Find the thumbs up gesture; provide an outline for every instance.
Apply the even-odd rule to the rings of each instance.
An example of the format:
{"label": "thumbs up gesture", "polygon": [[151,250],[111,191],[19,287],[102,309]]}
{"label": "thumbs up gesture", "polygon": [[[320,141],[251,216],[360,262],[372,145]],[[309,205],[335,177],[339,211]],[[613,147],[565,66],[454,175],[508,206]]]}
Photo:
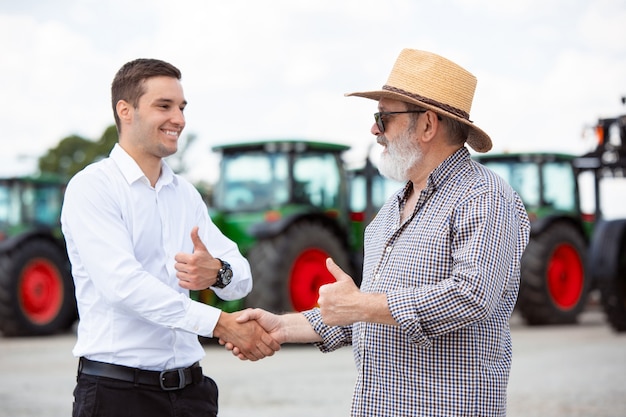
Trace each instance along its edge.
{"label": "thumbs up gesture", "polygon": [[179,285],[183,288],[191,290],[203,290],[216,283],[217,278],[217,274],[221,266],[221,262],[210,254],[206,247],[200,238],[198,232],[197,226],[191,230],[191,238],[194,248],[193,253],[177,253],[175,256],[175,262],[176,275],[179,280]]}
{"label": "thumbs up gesture", "polygon": [[336,282],[320,286],[318,302],[320,309],[323,322],[328,325],[348,325],[361,320],[359,312],[360,301],[362,294],[351,277],[347,274],[329,257],[326,261],[327,270],[335,277]]}

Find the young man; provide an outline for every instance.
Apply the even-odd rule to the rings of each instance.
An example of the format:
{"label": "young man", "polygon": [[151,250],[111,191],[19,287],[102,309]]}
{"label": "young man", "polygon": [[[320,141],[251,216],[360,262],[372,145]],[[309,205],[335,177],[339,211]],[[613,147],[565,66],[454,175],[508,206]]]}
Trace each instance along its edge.
{"label": "young man", "polygon": [[109,157],[87,167],[72,178],[67,187],[61,220],[75,284],[80,319],[74,353],[79,359],[73,416],[217,416],[218,391],[215,382],[203,374],[198,362],[205,354],[197,335],[219,337],[242,346],[245,357],[255,360],[274,353],[280,347],[256,322],[236,323],[234,315],[191,300],[187,292],[211,287],[224,300],[245,297],[252,285],[249,266],[234,243],[225,237],[210,220],[207,209],[199,194],[191,184],[173,173],[162,159],[176,152],[178,140],[185,126],[184,110],[187,104],[180,81],[180,71],[169,63],[151,59],[139,59],[125,64],[116,75],[112,84],[112,103],[119,139]]}
{"label": "young man", "polygon": [[[383,174],[406,182],[406,186],[389,199],[366,230],[363,277],[361,289],[330,258],[326,265],[338,281],[320,288],[319,308],[296,314],[274,315],[258,309],[246,311],[239,321],[255,319],[279,342],[316,343],[322,351],[330,351],[346,345],[353,345],[358,375],[352,402],[352,416],[504,416],[506,412],[506,392],[512,355],[509,321],[519,289],[520,260],[529,237],[529,221],[520,198],[501,178],[471,159],[465,143],[478,152],[487,152],[492,146],[490,137],[470,121],[469,115],[476,83],[474,76],[453,62],[432,53],[406,49],[398,57],[387,83],[381,90],[349,94],[378,100],[378,110],[371,131],[384,148],[379,169]],[[236,344],[226,343],[227,348],[239,353]]]}

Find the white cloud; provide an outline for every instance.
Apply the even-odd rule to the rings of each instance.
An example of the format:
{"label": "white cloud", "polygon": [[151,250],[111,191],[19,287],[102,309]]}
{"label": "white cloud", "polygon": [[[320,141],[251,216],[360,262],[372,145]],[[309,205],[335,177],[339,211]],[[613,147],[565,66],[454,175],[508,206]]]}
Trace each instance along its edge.
{"label": "white cloud", "polygon": [[[578,152],[584,145],[579,140],[581,129],[601,115],[613,115],[624,111],[618,98],[626,93],[626,51],[621,40],[626,38],[626,4],[621,0],[538,1],[449,0],[427,3],[404,0],[387,1],[281,0],[221,2],[184,0],[98,1],[61,0],[52,4],[27,0],[0,6],[0,89],[3,93],[0,120],[5,136],[4,157],[26,154],[39,155],[73,132],[96,139],[112,121],[108,90],[114,74],[124,62],[141,56],[165,59],[182,68],[185,93],[190,103],[187,112],[188,132],[199,135],[192,158],[199,161],[212,145],[234,140],[295,136],[348,143],[363,149],[374,140],[369,132],[376,103],[369,100],[343,97],[345,92],[382,87],[400,49],[408,47],[431,50],[465,65],[479,80],[471,117],[492,136],[498,150],[556,150]],[[215,164],[211,156],[208,163],[197,162],[199,172]]]}
{"label": "white cloud", "polygon": [[626,39],[626,2],[623,0],[597,0],[599,1],[590,2],[585,14],[582,16],[579,28],[583,36],[584,46],[602,53],[610,54],[615,56],[619,56],[623,59],[626,53],[626,49],[624,46],[624,39]]}
{"label": "white cloud", "polygon": [[35,154],[41,151],[42,143],[52,143],[62,137],[81,130],[90,133],[103,132],[102,123],[95,129],[89,129],[85,122],[90,120],[103,121],[92,116],[106,103],[106,91],[102,92],[100,86],[92,84],[91,80],[98,72],[98,57],[93,55],[89,40],[69,30],[58,22],[40,22],[28,17],[11,18],[0,15],[0,36],[3,40],[0,82],[0,90],[4,99],[0,102],[0,112],[3,126],[13,142],[8,149],[27,154]]}

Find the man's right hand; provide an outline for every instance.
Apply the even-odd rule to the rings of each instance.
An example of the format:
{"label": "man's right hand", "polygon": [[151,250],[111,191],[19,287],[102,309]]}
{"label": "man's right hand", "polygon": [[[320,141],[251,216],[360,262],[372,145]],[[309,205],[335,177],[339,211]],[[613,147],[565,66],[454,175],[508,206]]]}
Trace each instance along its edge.
{"label": "man's right hand", "polygon": [[[255,309],[247,309],[240,312],[236,320],[239,323],[243,323],[254,322],[259,324],[277,343],[281,344],[286,341],[286,336],[281,321],[281,316],[276,315],[256,307]],[[233,354],[243,360],[250,359],[240,345],[233,343],[222,338],[218,341],[229,350],[233,352]]]}
{"label": "man's right hand", "polygon": [[[287,342],[292,343],[311,343],[322,342],[322,338],[313,328],[303,313],[299,312],[277,315],[258,308],[244,310],[238,313],[237,322],[242,324],[254,322],[261,326],[276,343],[282,344]],[[220,344],[224,345],[226,349],[231,350],[233,354],[243,360],[247,359],[251,359],[241,345],[220,337]]]}
{"label": "man's right hand", "polygon": [[213,333],[215,337],[219,337],[220,343],[235,346],[238,348],[237,356],[241,358],[255,361],[274,354],[274,352],[280,350],[280,343],[273,338],[270,333],[263,328],[263,324],[251,319],[238,320],[237,318],[245,313],[244,312],[228,313],[222,312]]}

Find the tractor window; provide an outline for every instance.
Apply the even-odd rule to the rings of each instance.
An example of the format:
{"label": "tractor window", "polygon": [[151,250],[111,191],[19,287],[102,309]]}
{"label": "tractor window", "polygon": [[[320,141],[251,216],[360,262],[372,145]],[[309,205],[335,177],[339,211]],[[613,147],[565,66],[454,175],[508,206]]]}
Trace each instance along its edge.
{"label": "tractor window", "polygon": [[0,223],[8,223],[10,208],[10,190],[5,185],[0,185]]}
{"label": "tractor window", "polygon": [[9,183],[0,183],[0,223],[11,225],[17,225],[21,223],[21,218],[20,187],[16,185],[13,186]]}
{"label": "tractor window", "polygon": [[33,222],[36,212],[34,204],[35,196],[35,189],[32,184],[25,184],[24,188],[23,188],[21,197],[25,221],[26,220],[29,222]]}
{"label": "tractor window", "polygon": [[[381,175],[374,175],[372,179],[371,202],[373,209],[377,210],[381,208],[390,196],[405,186],[405,183],[396,181],[385,177]],[[365,175],[355,175],[352,179],[351,183],[350,208],[352,212],[361,212],[367,210],[367,185]]]}
{"label": "tractor window", "polygon": [[288,197],[286,190],[288,172],[286,155],[280,154],[260,152],[256,153],[252,152],[243,154],[224,155],[221,166],[220,181],[216,190],[214,200],[216,208],[228,211],[251,211],[264,210],[285,203]]}
{"label": "tractor window", "polygon": [[395,180],[390,179],[383,176],[376,176],[373,181],[372,198],[374,207],[382,207],[389,197],[400,189],[404,188],[406,184],[405,182],[399,182]]}
{"label": "tractor window", "polygon": [[515,161],[511,162],[492,162],[488,161],[483,164],[492,170],[510,184],[518,193],[527,207],[540,207],[540,186],[538,165],[534,163],[519,162]]}
{"label": "tractor window", "polygon": [[37,187],[34,191],[32,206],[34,210],[34,218],[35,222],[53,226],[57,224],[59,220],[62,202],[62,193],[58,186],[54,185],[50,186],[43,186]]}
{"label": "tractor window", "polygon": [[568,211],[572,211],[576,210],[576,179],[570,164],[565,162],[549,162],[544,164],[542,170],[544,182],[544,200],[547,205],[554,209]]}
{"label": "tractor window", "polygon": [[302,155],[298,155],[294,163],[294,201],[298,203],[309,204],[322,208],[337,208],[339,203],[340,181],[340,176],[338,168],[338,163],[334,154],[306,154]]}
{"label": "tractor window", "polygon": [[58,226],[63,196],[63,187],[59,184],[16,179],[18,180],[0,181],[0,224],[13,230],[28,227],[34,224],[54,227]]}

